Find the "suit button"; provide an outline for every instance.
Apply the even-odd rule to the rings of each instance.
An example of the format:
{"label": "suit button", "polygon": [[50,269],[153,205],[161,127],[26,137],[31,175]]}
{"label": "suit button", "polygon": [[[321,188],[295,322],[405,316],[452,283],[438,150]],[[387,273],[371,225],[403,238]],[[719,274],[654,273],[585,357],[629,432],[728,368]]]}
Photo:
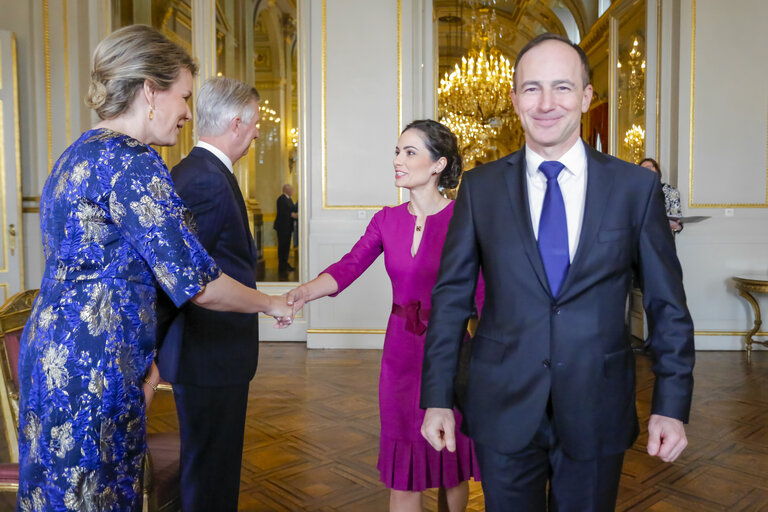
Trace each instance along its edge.
{"label": "suit button", "polygon": [[546,359],[542,361],[543,366],[547,368],[550,368],[551,366],[551,361],[548,359]]}
{"label": "suit button", "polygon": [[552,313],[555,315],[559,315],[561,311],[560,307],[554,306],[552,308]]}

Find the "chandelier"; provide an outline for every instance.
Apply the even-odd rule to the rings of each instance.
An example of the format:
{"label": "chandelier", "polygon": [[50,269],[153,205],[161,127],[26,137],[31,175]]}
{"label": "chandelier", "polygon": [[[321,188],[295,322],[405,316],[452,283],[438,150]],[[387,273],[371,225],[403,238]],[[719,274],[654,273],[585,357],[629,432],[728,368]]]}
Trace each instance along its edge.
{"label": "chandelier", "polygon": [[641,126],[633,124],[631,128],[625,133],[624,143],[629,153],[632,162],[638,162],[642,157],[644,151],[645,137],[645,132]]}
{"label": "chandelier", "polygon": [[488,146],[487,142],[498,134],[502,127],[511,125],[514,114],[511,99],[512,78],[513,70],[509,60],[499,51],[495,44],[497,26],[495,10],[484,7],[477,9],[474,19],[472,47],[461,60],[461,65],[456,64],[454,70],[442,77],[438,91],[438,103],[441,121],[452,129],[459,139],[465,161],[470,162],[485,156]]}
{"label": "chandelier", "polygon": [[492,139],[496,137],[499,133],[499,129],[493,126],[484,126],[470,117],[450,112],[448,112],[439,120],[457,136],[459,147],[459,151],[465,163],[473,162],[482,159],[485,155]]}
{"label": "chandelier", "polygon": [[276,110],[269,104],[269,100],[263,100],[259,106],[259,111],[260,119],[258,125],[260,135],[258,139],[258,143],[254,141],[252,144],[256,144],[257,150],[257,162],[264,165],[267,151],[273,146],[279,142],[279,138],[280,118]]}

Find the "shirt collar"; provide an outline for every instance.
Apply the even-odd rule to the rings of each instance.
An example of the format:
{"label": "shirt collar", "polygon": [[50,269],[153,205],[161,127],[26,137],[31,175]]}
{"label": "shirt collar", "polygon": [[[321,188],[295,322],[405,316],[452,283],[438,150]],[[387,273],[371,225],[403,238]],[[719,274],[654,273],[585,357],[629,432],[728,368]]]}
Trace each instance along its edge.
{"label": "shirt collar", "polygon": [[[582,176],[586,170],[586,153],[582,139],[580,137],[574,144],[558,161],[564,164],[566,170],[571,174],[577,177]],[[538,170],[540,165],[546,159],[535,152],[527,145],[525,146],[526,172],[529,179],[536,179],[540,175],[543,179],[543,174]]]}
{"label": "shirt collar", "polygon": [[227,168],[231,173],[234,173],[233,166],[231,160],[218,148],[213,145],[203,141],[199,140],[195,146],[200,147],[214,154]]}

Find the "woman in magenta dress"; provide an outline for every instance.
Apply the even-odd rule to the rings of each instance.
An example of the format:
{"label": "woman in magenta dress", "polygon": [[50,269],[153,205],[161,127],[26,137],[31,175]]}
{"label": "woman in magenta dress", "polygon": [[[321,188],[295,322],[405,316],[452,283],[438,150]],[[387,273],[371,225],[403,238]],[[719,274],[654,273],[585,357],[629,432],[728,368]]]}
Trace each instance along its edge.
{"label": "woman in magenta dress", "polygon": [[[381,431],[378,465],[382,481],[390,490],[390,511],[421,511],[421,492],[429,488],[439,488],[439,510],[464,511],[468,500],[468,480],[472,477],[479,481],[479,472],[471,440],[457,432],[457,448],[455,452],[435,451],[419,433],[425,412],[419,408],[420,385],[425,335],[430,312],[431,292],[436,281],[442,249],[453,210],[453,202],[442,196],[437,187],[453,188],[458,185],[461,167],[456,138],[443,124],[430,120],[419,120],[408,125],[399,138],[394,158],[395,185],[410,190],[410,202],[394,207],[386,207],[375,214],[362,237],[343,258],[323,271],[317,278],[289,292],[288,301],[296,310],[311,300],[340,293],[364,272],[383,251],[386,269],[392,283],[393,304],[384,342],[379,387]],[[456,411],[458,425],[461,419]]]}

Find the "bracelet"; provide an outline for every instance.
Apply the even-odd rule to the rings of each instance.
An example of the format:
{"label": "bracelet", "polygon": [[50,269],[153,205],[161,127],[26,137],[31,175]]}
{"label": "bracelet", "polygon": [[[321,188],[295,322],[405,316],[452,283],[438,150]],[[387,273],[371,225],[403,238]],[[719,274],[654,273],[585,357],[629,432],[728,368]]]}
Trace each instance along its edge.
{"label": "bracelet", "polygon": [[144,383],[149,385],[153,390],[153,392],[157,392],[158,390],[158,386],[154,384],[148,379],[144,378]]}

